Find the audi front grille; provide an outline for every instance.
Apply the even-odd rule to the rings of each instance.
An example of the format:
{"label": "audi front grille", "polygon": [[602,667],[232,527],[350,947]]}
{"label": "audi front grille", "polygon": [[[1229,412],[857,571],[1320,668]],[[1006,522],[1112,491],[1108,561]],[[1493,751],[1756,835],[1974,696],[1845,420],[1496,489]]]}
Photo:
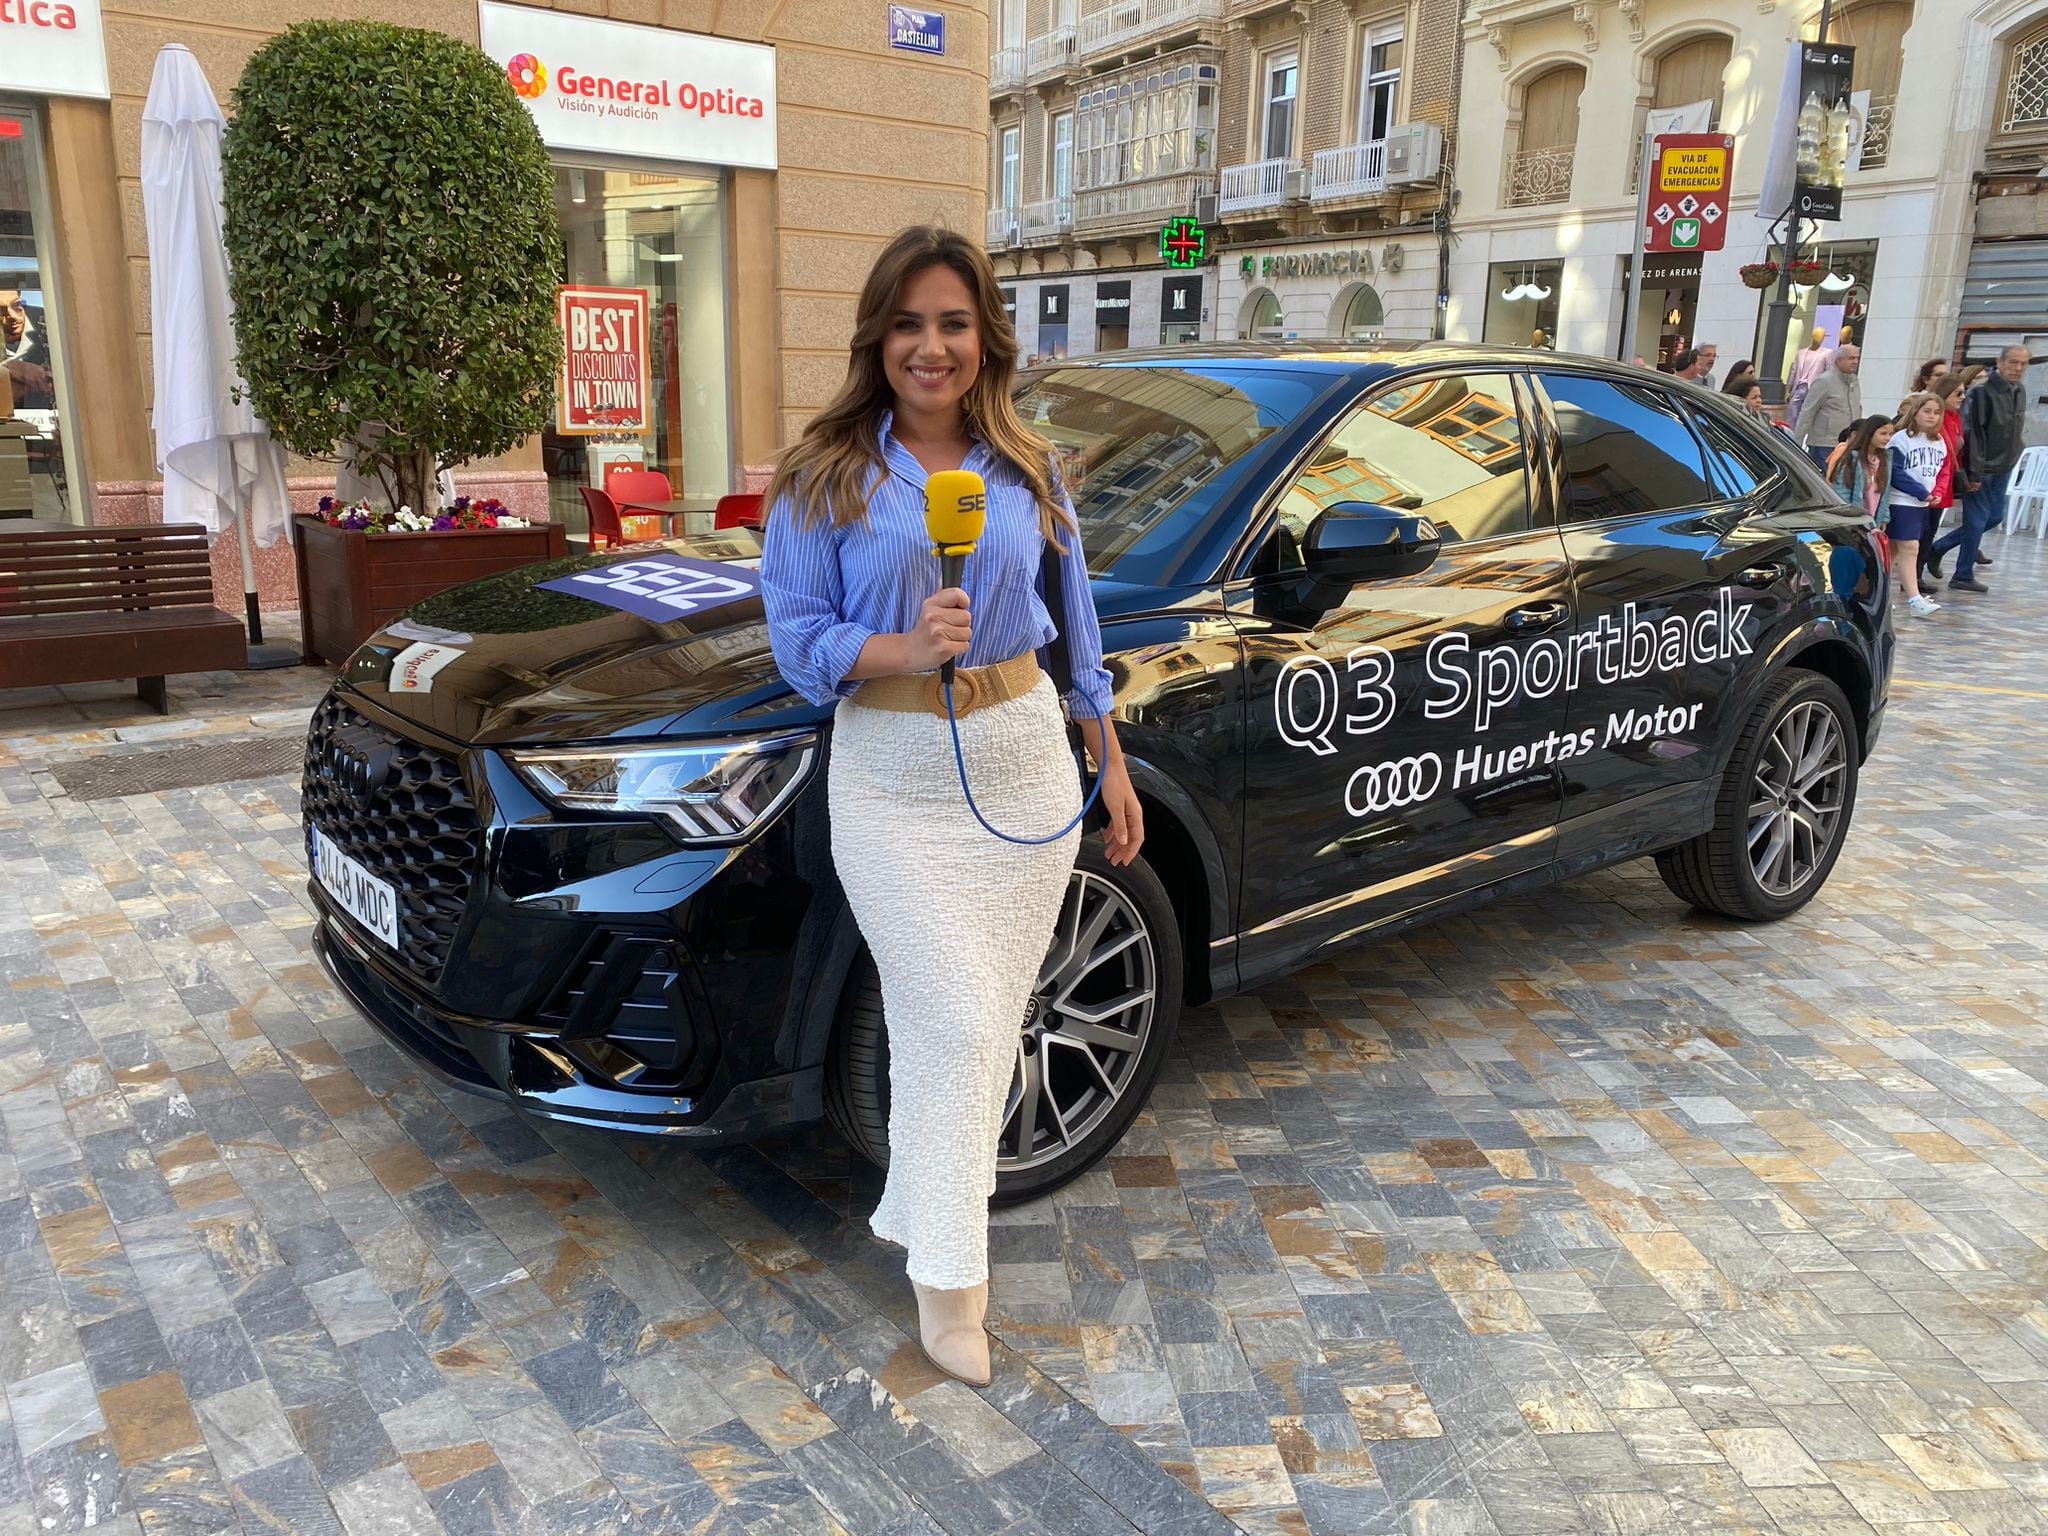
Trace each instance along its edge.
{"label": "audi front grille", "polygon": [[316,712],[307,739],[301,802],[310,864],[314,828],[398,892],[398,955],[406,969],[427,987],[439,985],[482,853],[479,822],[457,756],[399,737],[362,717],[330,692]]}

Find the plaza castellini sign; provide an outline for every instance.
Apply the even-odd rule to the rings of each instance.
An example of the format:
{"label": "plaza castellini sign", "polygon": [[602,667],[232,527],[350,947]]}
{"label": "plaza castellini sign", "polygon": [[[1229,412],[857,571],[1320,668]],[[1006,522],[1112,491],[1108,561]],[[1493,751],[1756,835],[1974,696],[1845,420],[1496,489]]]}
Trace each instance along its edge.
{"label": "plaza castellini sign", "polygon": [[715,37],[619,23],[483,0],[479,7],[481,47],[504,68],[550,148],[773,170],[777,165],[775,50]]}
{"label": "plaza castellini sign", "polygon": [[105,99],[110,94],[99,0],[0,0],[0,88],[43,94],[71,95]]}

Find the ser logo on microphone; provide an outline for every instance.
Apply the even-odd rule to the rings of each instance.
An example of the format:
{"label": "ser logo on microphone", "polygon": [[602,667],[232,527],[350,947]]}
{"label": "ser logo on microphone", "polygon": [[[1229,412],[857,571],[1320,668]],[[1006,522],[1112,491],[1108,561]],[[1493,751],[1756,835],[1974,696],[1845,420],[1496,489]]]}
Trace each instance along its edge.
{"label": "ser logo on microphone", "polygon": [[963,513],[986,512],[987,500],[985,492],[974,492],[961,495],[958,499],[959,510]]}

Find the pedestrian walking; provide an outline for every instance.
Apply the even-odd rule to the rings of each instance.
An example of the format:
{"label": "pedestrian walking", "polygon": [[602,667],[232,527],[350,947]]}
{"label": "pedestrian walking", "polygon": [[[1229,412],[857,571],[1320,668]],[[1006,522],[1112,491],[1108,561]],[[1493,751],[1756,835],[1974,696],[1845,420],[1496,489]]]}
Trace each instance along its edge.
{"label": "pedestrian walking", "polygon": [[1892,563],[1906,593],[1908,610],[1917,617],[1929,617],[1941,607],[1921,591],[1919,580],[1919,547],[1929,538],[1930,518],[1929,501],[1948,453],[1941,431],[1942,405],[1936,395],[1924,391],[1903,401],[1889,448],[1890,516],[1888,527],[1892,546]]}
{"label": "pedestrian walking", "polygon": [[1739,402],[1746,410],[1760,421],[1767,419],[1767,412],[1763,399],[1761,382],[1753,372],[1738,372],[1733,374],[1723,386],[1721,392]]}
{"label": "pedestrian walking", "polygon": [[[983,830],[963,794],[963,772],[984,815],[1020,838],[1051,833],[1076,815],[1082,802],[1059,700],[1034,655],[1056,632],[1038,581],[1052,545],[1074,674],[1074,713],[1100,775],[1109,862],[1128,865],[1144,840],[1141,812],[1108,715],[1114,704],[1075,515],[1047,440],[1023,424],[1011,401],[1019,348],[988,255],[956,232],[912,226],[882,249],[858,299],[846,383],[779,462],[769,493],[761,576],[771,646],[783,677],[814,704],[837,704],[828,779],[831,848],[842,888],[880,974],[890,1056],[889,1169],[871,1230],[907,1250],[924,1351],[944,1370],[975,1385],[987,1382],[988,1202],[1022,1019],[1069,883],[1080,834],[1026,847]],[[986,525],[960,585],[943,589],[924,520],[929,475],[965,467],[986,481]],[[933,672],[955,659],[960,769]]]}
{"label": "pedestrian walking", "polygon": [[1893,419],[1879,414],[1859,421],[1829,465],[1829,480],[1846,503],[1865,512],[1879,529],[1887,527],[1890,519],[1890,447],[1895,431]]}
{"label": "pedestrian walking", "polygon": [[2023,449],[2026,407],[2022,383],[2031,360],[2027,347],[2012,343],[2001,352],[1996,369],[1974,387],[1964,389],[1962,413],[1963,437],[1961,469],[1962,522],[1935,543],[1929,567],[1938,579],[1942,561],[1952,550],[1958,559],[1949,589],[1983,594],[1990,589],[1977,577],[1976,566],[1986,563],[1980,548],[1983,534],[2003,522],[2010,475]]}
{"label": "pedestrian walking", "polygon": [[1929,390],[1943,405],[1942,434],[1947,452],[1930,501],[1929,539],[1921,549],[1922,583],[1924,587],[1939,578],[1932,569],[1934,543],[1943,519],[1956,500],[1956,474],[1959,467],[1963,426],[1960,411],[1965,385],[1962,375],[1944,371],[1936,374]]}
{"label": "pedestrian walking", "polygon": [[1834,352],[1833,366],[1821,374],[1809,388],[1794,426],[1794,434],[1805,446],[1816,464],[1824,468],[1841,431],[1863,415],[1860,385],[1860,348],[1846,342]]}
{"label": "pedestrian walking", "polygon": [[1909,393],[1920,393],[1931,389],[1934,379],[1948,371],[1947,359],[1937,357],[1925,361],[1917,370]]}
{"label": "pedestrian walking", "polygon": [[1686,382],[1708,388],[1712,388],[1711,371],[1717,349],[1711,344],[1694,348],[1683,349],[1673,357],[1673,372],[1676,377]]}

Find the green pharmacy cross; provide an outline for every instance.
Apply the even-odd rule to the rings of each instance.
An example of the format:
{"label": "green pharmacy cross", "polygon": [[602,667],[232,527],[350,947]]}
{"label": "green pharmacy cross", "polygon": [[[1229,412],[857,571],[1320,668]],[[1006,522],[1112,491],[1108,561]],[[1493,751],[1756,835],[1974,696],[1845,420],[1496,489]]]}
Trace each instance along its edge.
{"label": "green pharmacy cross", "polygon": [[1208,256],[1208,238],[1204,227],[1192,218],[1181,216],[1169,220],[1161,229],[1159,243],[1161,256],[1168,266],[1176,268],[1193,268],[1202,264]]}

